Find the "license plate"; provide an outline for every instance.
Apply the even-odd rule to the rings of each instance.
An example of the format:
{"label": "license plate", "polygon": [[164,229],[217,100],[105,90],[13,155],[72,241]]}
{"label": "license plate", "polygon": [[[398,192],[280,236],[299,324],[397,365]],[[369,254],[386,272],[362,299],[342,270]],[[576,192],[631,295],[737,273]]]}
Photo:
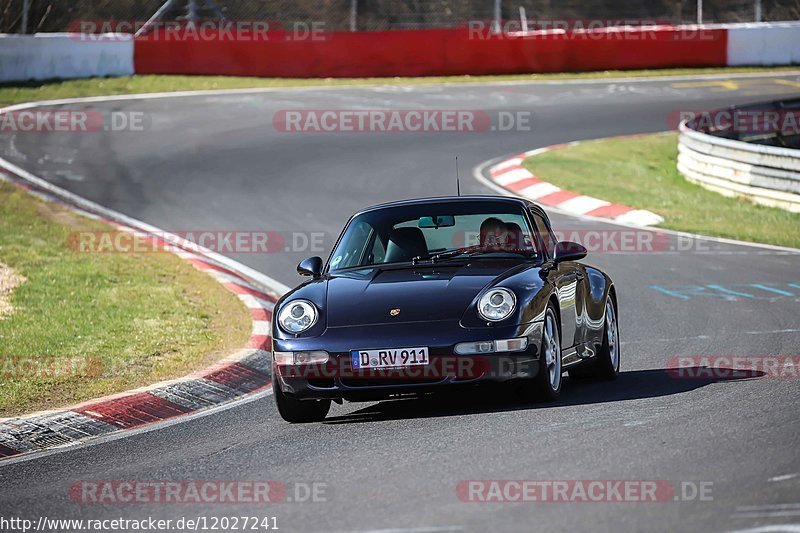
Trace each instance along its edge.
{"label": "license plate", "polygon": [[381,350],[351,350],[352,368],[357,369],[398,368],[416,366],[423,366],[429,364],[429,353],[427,347],[417,347],[415,348],[383,349]]}

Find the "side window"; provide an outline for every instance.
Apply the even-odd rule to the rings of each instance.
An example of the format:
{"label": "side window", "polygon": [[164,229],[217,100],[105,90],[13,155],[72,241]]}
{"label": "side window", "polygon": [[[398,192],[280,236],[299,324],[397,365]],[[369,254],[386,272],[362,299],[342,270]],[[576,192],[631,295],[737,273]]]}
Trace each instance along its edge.
{"label": "side window", "polygon": [[531,211],[531,216],[533,221],[536,226],[536,231],[539,235],[545,249],[550,257],[553,257],[555,246],[557,242],[552,232],[541,215],[534,211]]}

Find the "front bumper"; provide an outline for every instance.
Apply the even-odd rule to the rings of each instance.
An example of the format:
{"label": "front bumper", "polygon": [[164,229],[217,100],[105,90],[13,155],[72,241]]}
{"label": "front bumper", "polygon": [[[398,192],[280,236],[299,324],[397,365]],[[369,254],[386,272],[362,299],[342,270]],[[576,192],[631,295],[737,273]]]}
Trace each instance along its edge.
{"label": "front bumper", "polygon": [[[465,329],[455,322],[418,323],[413,326],[381,325],[360,327],[330,328],[317,338],[275,339],[272,346],[275,351],[302,351],[323,350],[331,354],[328,363],[293,366],[278,366],[273,363],[273,378],[285,393],[299,399],[322,399],[373,400],[492,382],[496,383],[522,378],[533,378],[538,373],[542,322],[512,326]],[[399,369],[369,370],[354,369],[351,364],[351,350],[392,349],[425,346],[429,347],[430,363],[423,367],[418,366]],[[474,355],[456,355],[454,349],[457,343],[528,337],[528,348],[521,352]],[[398,336],[398,329],[403,329],[403,336]]]}

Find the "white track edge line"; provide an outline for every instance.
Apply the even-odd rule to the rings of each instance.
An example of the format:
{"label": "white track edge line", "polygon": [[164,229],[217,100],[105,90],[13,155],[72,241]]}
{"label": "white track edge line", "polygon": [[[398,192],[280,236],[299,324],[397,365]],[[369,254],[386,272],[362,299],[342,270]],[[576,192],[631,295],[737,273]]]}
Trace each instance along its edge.
{"label": "white track edge line", "polygon": [[300,91],[385,88],[389,87],[408,88],[439,86],[449,87],[480,86],[552,85],[574,84],[637,83],[665,81],[683,81],[700,80],[765,78],[787,76],[800,76],[800,70],[790,70],[783,72],[757,72],[721,73],[667,76],[598,78],[590,79],[542,80],[522,80],[463,82],[436,82],[412,84],[378,84],[367,85],[349,84],[307,87],[309,86],[263,87],[232,89],[197,90],[166,92],[140,93],[101,96],[69,98],[37,101],[14,104],[0,109],[0,113],[40,107],[70,104],[93,103],[116,101],[192,97],[256,94],[283,91]]}
{"label": "white track edge line", "polygon": [[[98,204],[60,187],[52,184],[45,180],[0,157],[0,168],[4,168],[8,171],[59,197],[65,198],[71,203],[90,211],[94,211],[112,220],[116,220],[128,226],[142,230],[149,233],[156,233],[163,238],[165,236],[178,237],[161,229],[134,218]],[[223,255],[207,250],[205,256],[235,271],[239,272],[263,285],[267,289],[274,292],[279,296],[291,290],[289,287],[268,276]]]}
{"label": "white track edge line", "polygon": [[232,408],[241,406],[274,394],[271,385],[262,390],[244,395],[213,406],[202,409],[162,421],[152,423],[135,428],[116,431],[109,434],[93,437],[88,437],[83,441],[75,441],[63,446],[37,451],[25,452],[16,456],[0,459],[0,470],[4,467],[19,463],[40,459],[53,455],[82,449],[129,437],[162,429],[228,410]]}

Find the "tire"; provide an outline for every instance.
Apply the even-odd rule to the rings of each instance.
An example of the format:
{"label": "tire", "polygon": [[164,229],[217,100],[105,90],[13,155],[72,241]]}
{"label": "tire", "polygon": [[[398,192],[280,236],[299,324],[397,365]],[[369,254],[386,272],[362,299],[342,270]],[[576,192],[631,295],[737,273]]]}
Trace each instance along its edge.
{"label": "tire", "polygon": [[610,295],[606,302],[606,311],[603,342],[596,364],[596,378],[604,380],[614,380],[618,377],[619,373],[621,358],[621,350],[619,338],[619,330],[617,314],[616,303]]}
{"label": "tire", "polygon": [[545,314],[542,337],[541,351],[539,359],[539,367],[536,377],[526,381],[522,390],[524,398],[542,401],[553,401],[558,399],[560,395],[563,381],[562,374],[563,365],[557,315],[553,304],[548,304]]}
{"label": "tire", "polygon": [[284,393],[281,389],[279,384],[275,382],[273,388],[273,393],[279,413],[284,420],[291,423],[304,423],[319,422],[325,419],[330,409],[331,404],[331,400],[298,400]]}
{"label": "tire", "polygon": [[596,358],[569,370],[570,379],[591,379],[611,381],[616,379],[619,374],[621,355],[619,339],[619,330],[616,303],[611,295],[606,300],[603,339],[602,346]]}

